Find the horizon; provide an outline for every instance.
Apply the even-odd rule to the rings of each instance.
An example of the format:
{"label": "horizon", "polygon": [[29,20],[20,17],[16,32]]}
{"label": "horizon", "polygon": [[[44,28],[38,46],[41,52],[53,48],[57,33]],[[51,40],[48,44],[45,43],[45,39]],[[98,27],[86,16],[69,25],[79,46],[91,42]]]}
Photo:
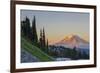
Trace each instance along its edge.
{"label": "horizon", "polygon": [[[36,21],[36,25],[38,37],[40,33],[40,28],[41,30],[44,26],[46,38],[47,39],[49,40],[49,43],[53,42],[59,39],[59,40],[62,39],[68,35],[73,34],[77,35],[83,39],[89,42],[89,13],[85,13],[73,12],[62,12],[50,11],[46,11],[30,10],[21,10],[21,21],[25,19],[26,15],[30,20],[31,25],[33,24],[31,23],[35,15]],[[76,26],[73,26],[74,25]]]}
{"label": "horizon", "polygon": [[[67,41],[69,38],[69,40],[75,36],[76,36],[88,43],[90,42],[81,37],[77,35],[73,34],[70,34],[63,37],[63,38],[59,40],[55,40],[55,41],[49,43],[50,45],[53,44],[57,43],[65,39],[65,41],[67,36]],[[77,39],[76,38],[76,40],[77,40]]]}

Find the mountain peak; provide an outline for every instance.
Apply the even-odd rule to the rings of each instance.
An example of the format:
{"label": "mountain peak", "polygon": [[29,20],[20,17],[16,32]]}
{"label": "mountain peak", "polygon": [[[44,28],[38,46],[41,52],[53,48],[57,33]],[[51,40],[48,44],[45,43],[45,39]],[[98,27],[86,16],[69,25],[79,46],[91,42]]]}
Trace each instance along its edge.
{"label": "mountain peak", "polygon": [[71,48],[75,47],[79,47],[81,45],[82,46],[86,45],[85,46],[90,43],[88,43],[88,42],[77,35],[72,35],[74,34],[70,35],[69,35],[63,38],[63,39],[56,43],[56,45],[60,45],[59,44],[61,45],[62,44],[66,46],[70,46]]}
{"label": "mountain peak", "polygon": [[69,39],[77,36],[73,34],[67,36],[64,38]]}
{"label": "mountain peak", "polygon": [[81,43],[79,42],[88,43],[87,41],[81,38],[77,35],[72,35],[74,34],[66,36],[64,39],[60,40],[63,41],[76,42],[78,42]]}
{"label": "mountain peak", "polygon": [[63,39],[69,39],[76,38],[80,38],[76,35],[72,34],[67,36]]}

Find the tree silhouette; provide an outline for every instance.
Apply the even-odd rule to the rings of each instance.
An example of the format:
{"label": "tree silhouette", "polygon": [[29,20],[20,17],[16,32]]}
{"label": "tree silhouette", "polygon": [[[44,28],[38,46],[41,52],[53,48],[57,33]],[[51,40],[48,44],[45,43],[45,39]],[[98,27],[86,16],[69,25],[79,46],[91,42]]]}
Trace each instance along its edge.
{"label": "tree silhouette", "polygon": [[49,53],[49,50],[48,39],[46,41],[46,53]]}
{"label": "tree silhouette", "polygon": [[22,37],[23,35],[27,35],[25,33],[25,23],[26,25],[25,21],[21,21],[21,33]]}
{"label": "tree silhouette", "polygon": [[26,17],[26,21],[25,19],[26,23],[26,33],[28,38],[30,38],[30,30],[31,32],[30,26],[30,22],[29,18]]}
{"label": "tree silhouette", "polygon": [[36,43],[38,42],[38,38],[36,28],[36,20],[34,15],[34,18],[32,22],[32,40],[35,44]]}
{"label": "tree silhouette", "polygon": [[34,15],[32,22],[32,28],[30,25],[30,21],[28,17],[26,16],[25,20],[21,21],[21,35],[31,41],[35,46],[39,47],[45,52],[47,52],[48,48],[48,38],[46,41],[45,31],[44,26],[41,30],[40,28],[40,36],[38,41],[38,38],[36,26],[36,19]]}
{"label": "tree silhouette", "polygon": [[42,30],[40,28],[40,36],[39,41],[39,45],[42,49]]}
{"label": "tree silhouette", "polygon": [[48,38],[46,44],[47,50],[49,46],[48,43]]}
{"label": "tree silhouette", "polygon": [[48,48],[48,39],[46,40],[45,32],[44,28],[42,29],[40,29],[40,33],[39,44],[40,48],[45,52],[47,52]]}
{"label": "tree silhouette", "polygon": [[43,27],[43,33],[42,37],[43,41],[42,39],[43,43],[43,48],[47,47],[46,46],[45,39],[45,31]]}
{"label": "tree silhouette", "polygon": [[30,38],[30,32],[31,34],[30,30],[31,31],[30,25],[30,21],[28,17],[26,17],[24,21],[21,21],[21,31],[24,36],[28,38]]}
{"label": "tree silhouette", "polygon": [[77,59],[78,57],[78,53],[75,46],[72,50],[71,55],[72,60],[73,59]]}

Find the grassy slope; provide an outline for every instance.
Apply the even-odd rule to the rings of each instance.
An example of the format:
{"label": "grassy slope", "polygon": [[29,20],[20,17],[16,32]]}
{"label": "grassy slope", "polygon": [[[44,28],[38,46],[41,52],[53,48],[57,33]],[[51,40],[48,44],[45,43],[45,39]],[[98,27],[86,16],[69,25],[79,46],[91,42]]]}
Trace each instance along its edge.
{"label": "grassy slope", "polygon": [[29,42],[23,38],[21,40],[22,48],[29,52],[30,53],[34,56],[35,56],[39,59],[41,60],[39,61],[53,61],[54,59],[50,56],[49,56],[45,53],[42,51],[37,47],[33,45]]}

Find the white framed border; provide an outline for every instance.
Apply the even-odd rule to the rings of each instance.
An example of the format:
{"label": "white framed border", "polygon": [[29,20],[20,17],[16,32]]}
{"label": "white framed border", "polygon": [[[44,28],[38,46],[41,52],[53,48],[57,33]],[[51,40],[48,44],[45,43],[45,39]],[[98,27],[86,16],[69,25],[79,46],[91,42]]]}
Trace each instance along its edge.
{"label": "white framed border", "polygon": [[[41,6],[37,5],[39,6],[33,5],[22,5],[18,4],[17,6],[16,4],[16,13],[15,11],[16,17],[15,24],[16,26],[16,30],[15,34],[16,32],[16,36],[15,40],[16,38],[16,44],[15,46],[16,50],[15,48],[16,54],[16,69],[31,68],[39,68],[43,67],[41,68],[46,67],[53,67],[57,66],[55,67],[60,66],[68,66],[83,65],[94,64],[94,11],[93,9],[79,8],[64,7],[57,7],[45,6]],[[90,29],[90,36],[91,34],[90,39],[90,59],[88,60],[83,60],[71,61],[67,61],[53,62],[41,62],[27,63],[20,63],[20,56],[21,58],[20,53],[21,55],[20,50],[21,52],[20,43],[20,38],[21,40],[20,35],[20,26],[21,28],[20,23],[20,13],[21,9],[30,10],[40,10],[44,11],[42,10],[47,11],[57,11],[72,12],[80,12],[84,13],[82,12],[86,13],[90,13],[90,25],[89,23]]]}

